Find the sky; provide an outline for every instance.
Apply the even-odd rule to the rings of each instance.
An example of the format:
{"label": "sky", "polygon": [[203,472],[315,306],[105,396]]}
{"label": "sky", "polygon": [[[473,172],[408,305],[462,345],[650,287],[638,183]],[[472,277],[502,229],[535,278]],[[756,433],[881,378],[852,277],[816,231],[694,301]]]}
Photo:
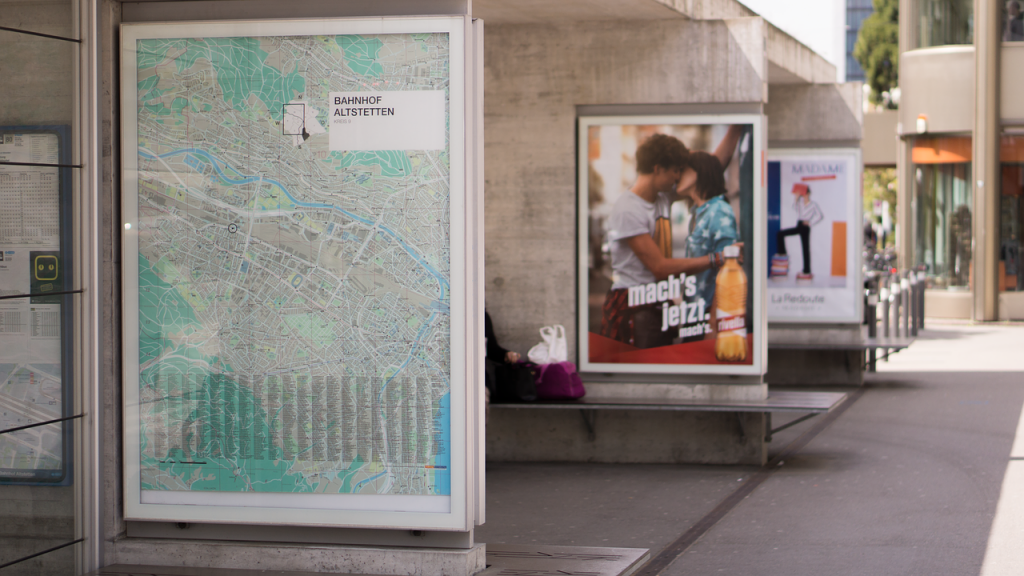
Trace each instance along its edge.
{"label": "sky", "polygon": [[773,24],[809,47],[830,62],[837,66],[837,81],[845,82],[845,0],[738,0]]}

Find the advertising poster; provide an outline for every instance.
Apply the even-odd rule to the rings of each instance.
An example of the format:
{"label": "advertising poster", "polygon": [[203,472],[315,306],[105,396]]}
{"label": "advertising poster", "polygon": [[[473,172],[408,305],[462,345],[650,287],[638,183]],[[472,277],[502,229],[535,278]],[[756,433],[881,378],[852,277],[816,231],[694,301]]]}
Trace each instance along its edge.
{"label": "advertising poster", "polygon": [[768,218],[768,321],[813,322],[858,322],[861,316],[860,273],[856,255],[860,245],[860,153],[858,149],[770,151],[767,172]]}
{"label": "advertising poster", "polygon": [[123,27],[125,217],[125,515],[132,519],[446,529],[465,529],[467,518],[467,321],[466,225],[465,18],[441,18],[131,25]]}
{"label": "advertising poster", "polygon": [[756,116],[583,117],[579,119],[579,347],[582,372],[686,374],[759,374],[761,370],[763,284],[757,255],[764,252],[756,239],[763,236],[761,195],[754,192],[761,180],[760,118]]}

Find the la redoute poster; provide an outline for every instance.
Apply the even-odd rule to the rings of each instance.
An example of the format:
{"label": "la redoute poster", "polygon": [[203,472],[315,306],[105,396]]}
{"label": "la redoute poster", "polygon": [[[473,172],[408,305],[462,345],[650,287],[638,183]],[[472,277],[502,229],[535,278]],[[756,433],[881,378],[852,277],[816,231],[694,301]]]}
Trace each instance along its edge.
{"label": "la redoute poster", "polygon": [[856,257],[860,235],[860,195],[861,167],[859,150],[819,150],[815,151],[770,151],[767,168],[768,256],[768,316],[770,321],[821,322],[859,321],[860,313],[860,274]]}

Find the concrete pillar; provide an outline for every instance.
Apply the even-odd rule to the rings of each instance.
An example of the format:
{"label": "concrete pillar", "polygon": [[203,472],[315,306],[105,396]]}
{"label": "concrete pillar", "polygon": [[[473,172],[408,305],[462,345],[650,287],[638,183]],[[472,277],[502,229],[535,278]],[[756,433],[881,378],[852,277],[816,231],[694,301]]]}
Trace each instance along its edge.
{"label": "concrete pillar", "polygon": [[[899,137],[897,161],[897,177],[898,181],[896,216],[897,227],[895,240],[899,267],[906,268],[914,264],[914,207],[913,203],[914,173],[911,157],[912,136],[904,137],[904,134],[913,134],[913,127],[900,124],[896,127]],[[899,53],[901,54],[916,47],[916,13],[914,0],[900,0],[899,7],[901,16],[899,22]]]}
{"label": "concrete pillar", "polygon": [[1001,43],[999,3],[988,0],[974,0],[975,73],[975,111],[973,135],[973,173],[974,177],[973,200],[973,231],[974,253],[972,319],[988,321],[998,319],[998,284],[997,280],[999,237],[999,60]]}
{"label": "concrete pillar", "polygon": [[914,219],[915,213],[914,186],[915,171],[911,161],[912,137],[901,137],[898,142],[897,153],[897,195],[895,239],[899,268],[905,269],[915,265],[914,245],[915,223]]}
{"label": "concrete pillar", "polygon": [[899,54],[917,48],[917,5],[920,0],[899,0],[899,13],[901,16],[899,20]]}
{"label": "concrete pillar", "polygon": [[[764,110],[769,120],[769,149],[777,151],[788,148],[861,148],[863,136],[863,90],[860,82],[838,84],[774,85],[770,87],[769,101]],[[768,370],[764,378],[769,384],[792,385],[860,385],[864,382],[860,348],[862,340],[860,322],[818,324],[770,323],[768,332],[769,352]],[[819,347],[822,342],[836,343],[837,349],[826,350]],[[849,218],[860,225],[859,211]],[[849,345],[848,349],[837,348]]]}

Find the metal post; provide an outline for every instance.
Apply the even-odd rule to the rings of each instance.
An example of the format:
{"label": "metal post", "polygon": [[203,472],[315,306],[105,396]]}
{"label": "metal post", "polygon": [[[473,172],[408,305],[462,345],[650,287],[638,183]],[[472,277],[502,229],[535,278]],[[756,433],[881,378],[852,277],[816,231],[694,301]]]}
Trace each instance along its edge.
{"label": "metal post", "polygon": [[910,293],[910,281],[904,278],[899,281],[900,290],[903,294],[903,337],[910,338],[910,308],[914,302],[913,294]]}
{"label": "metal post", "polygon": [[925,307],[927,283],[926,282],[927,274],[923,271],[918,272],[919,278],[919,282],[921,286],[920,295],[920,324],[919,328],[923,330],[925,327],[925,315],[926,311]]}
{"label": "metal post", "polygon": [[918,316],[918,303],[921,293],[921,285],[918,281],[918,273],[910,272],[908,276],[910,277],[910,335],[914,337],[918,337],[918,325],[921,320]]}
{"label": "metal post", "polygon": [[868,372],[876,372],[877,354],[877,350],[874,346],[874,341],[877,336],[877,308],[879,296],[869,289],[868,291],[866,311],[867,317],[869,345],[868,354]]}
{"label": "metal post", "polygon": [[900,338],[900,320],[901,316],[900,311],[901,299],[902,301],[901,286],[898,277],[893,277],[890,291],[892,303],[891,319],[893,326],[892,336],[895,338]]}
{"label": "metal post", "polygon": [[922,273],[914,272],[917,282],[918,290],[916,307],[917,313],[917,321],[916,325],[918,332],[923,329],[924,315],[924,299],[925,281]]}
{"label": "metal post", "polygon": [[882,316],[883,338],[888,338],[890,330],[889,313],[891,300],[889,291],[887,287],[884,287],[879,290],[879,300],[882,311]]}

